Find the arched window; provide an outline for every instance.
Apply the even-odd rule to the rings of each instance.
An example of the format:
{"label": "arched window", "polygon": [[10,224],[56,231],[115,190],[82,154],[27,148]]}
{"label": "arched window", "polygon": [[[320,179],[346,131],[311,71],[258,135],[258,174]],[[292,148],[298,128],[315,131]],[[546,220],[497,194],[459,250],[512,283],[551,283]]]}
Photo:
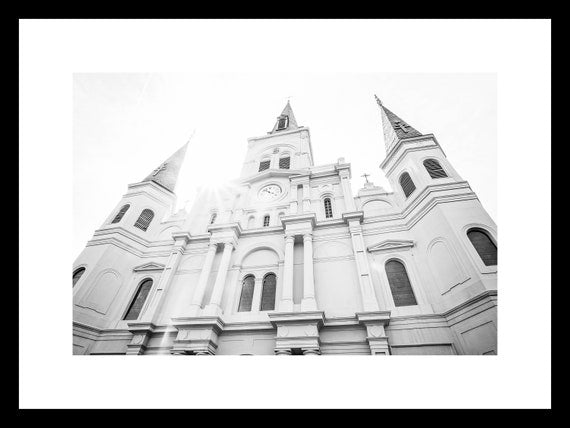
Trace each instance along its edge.
{"label": "arched window", "polygon": [[497,266],[497,247],[486,232],[480,229],[470,229],[467,233],[467,235],[480,257],[486,266]]}
{"label": "arched window", "polygon": [[152,286],[153,282],[151,279],[145,279],[139,286],[137,291],[135,295],[123,320],[134,320],[138,319],[138,318]]}
{"label": "arched window", "polygon": [[118,223],[123,217],[125,213],[126,213],[130,206],[129,204],[125,204],[116,215],[111,223]]}
{"label": "arched window", "polygon": [[290,156],[287,155],[286,157],[281,157],[279,160],[279,168],[282,169],[289,169],[290,167]]}
{"label": "arched window", "polygon": [[407,172],[406,172],[401,175],[401,176],[399,181],[402,188],[406,197],[406,198],[411,194],[413,193],[416,188],[410,176]]}
{"label": "arched window", "polygon": [[260,172],[269,169],[271,160],[262,160],[259,165],[259,167],[258,172]]}
{"label": "arched window", "polygon": [[76,284],[84,273],[86,269],[83,267],[82,267],[78,269],[73,273],[73,287]]}
{"label": "arched window", "polygon": [[443,169],[438,161],[434,159],[428,159],[423,162],[424,166],[432,179],[442,178],[449,177]]}
{"label": "arched window", "polygon": [[136,227],[144,231],[146,231],[148,228],[154,216],[154,215],[153,211],[149,209],[146,209],[142,211],[142,212],[134,225]]}
{"label": "arched window", "polygon": [[261,302],[260,310],[262,311],[275,310],[276,281],[276,274],[270,273],[265,276],[263,280],[263,284]]}
{"label": "arched window", "polygon": [[250,229],[255,228],[255,218],[254,216],[250,216],[248,220],[248,229]]}
{"label": "arched window", "polygon": [[248,275],[243,279],[240,300],[238,308],[238,312],[244,312],[251,311],[252,305],[253,296],[254,292],[255,278],[253,275]]}
{"label": "arched window", "polygon": [[328,197],[324,199],[324,203],[325,217],[328,218],[333,218],[332,205],[330,198],[329,199]]}
{"label": "arched window", "polygon": [[265,215],[264,217],[263,224],[264,227],[268,227],[270,224],[270,217],[269,215]]}
{"label": "arched window", "polygon": [[217,213],[212,213],[210,220],[210,223],[208,224],[214,224],[215,221],[217,217]]}
{"label": "arched window", "polygon": [[389,260],[385,266],[387,276],[394,302],[396,307],[403,306],[409,306],[417,304],[409,279],[405,267],[400,261],[394,260]]}

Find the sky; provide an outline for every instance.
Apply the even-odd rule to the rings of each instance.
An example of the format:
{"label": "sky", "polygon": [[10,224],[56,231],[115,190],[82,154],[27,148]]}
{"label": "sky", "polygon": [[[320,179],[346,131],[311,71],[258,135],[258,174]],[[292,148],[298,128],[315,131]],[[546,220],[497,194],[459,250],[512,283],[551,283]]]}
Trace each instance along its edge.
{"label": "sky", "polygon": [[247,138],[267,134],[289,98],[298,124],[310,128],[315,165],[334,163],[342,156],[352,167],[352,188],[355,195],[364,182],[363,173],[370,174],[369,180],[387,189],[392,190],[379,167],[385,155],[380,112],[374,98],[375,93],[389,109],[423,134],[433,133],[457,172],[467,181],[493,219],[497,220],[497,79],[495,73],[284,73],[249,72],[242,73],[74,73],[73,79],[73,255],[78,256],[93,233],[116,207],[130,183],[139,182],[190,139],[185,161],[176,186],[177,208],[191,205],[198,186],[208,183],[219,184],[239,176],[247,148]]}

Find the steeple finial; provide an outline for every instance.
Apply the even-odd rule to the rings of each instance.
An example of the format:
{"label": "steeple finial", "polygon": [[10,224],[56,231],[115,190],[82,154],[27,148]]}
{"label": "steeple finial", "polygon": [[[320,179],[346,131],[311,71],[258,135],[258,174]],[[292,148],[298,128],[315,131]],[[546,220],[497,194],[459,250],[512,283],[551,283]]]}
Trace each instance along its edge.
{"label": "steeple finial", "polygon": [[378,105],[381,107],[382,106],[382,102],[381,101],[376,95],[375,93],[374,96]]}
{"label": "steeple finial", "polygon": [[174,193],[178,177],[185,155],[187,147],[193,135],[190,138],[186,143],[164,162],[162,163],[149,174],[142,182],[154,182]]}
{"label": "steeple finial", "polygon": [[422,134],[388,109],[375,94],[376,103],[379,105],[381,112],[385,144],[387,153],[399,141],[408,138],[419,136],[423,135]]}

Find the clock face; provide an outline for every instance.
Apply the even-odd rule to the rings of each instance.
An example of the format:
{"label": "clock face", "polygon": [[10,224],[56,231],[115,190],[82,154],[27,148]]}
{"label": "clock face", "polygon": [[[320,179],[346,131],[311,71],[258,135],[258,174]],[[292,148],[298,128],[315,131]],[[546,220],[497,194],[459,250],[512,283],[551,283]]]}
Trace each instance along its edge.
{"label": "clock face", "polygon": [[266,201],[268,200],[272,200],[276,198],[282,193],[282,189],[277,185],[268,185],[264,187],[259,191],[259,198]]}

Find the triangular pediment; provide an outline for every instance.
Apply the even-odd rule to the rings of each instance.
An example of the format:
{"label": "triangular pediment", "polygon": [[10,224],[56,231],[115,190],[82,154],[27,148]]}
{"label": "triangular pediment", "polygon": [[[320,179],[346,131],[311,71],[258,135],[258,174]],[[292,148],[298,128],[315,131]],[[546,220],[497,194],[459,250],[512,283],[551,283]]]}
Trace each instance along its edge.
{"label": "triangular pediment", "polygon": [[385,251],[389,250],[408,249],[414,246],[414,241],[410,240],[386,240],[371,246],[367,248],[369,252]]}
{"label": "triangular pediment", "polygon": [[141,271],[148,271],[163,270],[165,267],[165,265],[158,263],[154,262],[150,262],[138,266],[132,269],[136,272]]}

